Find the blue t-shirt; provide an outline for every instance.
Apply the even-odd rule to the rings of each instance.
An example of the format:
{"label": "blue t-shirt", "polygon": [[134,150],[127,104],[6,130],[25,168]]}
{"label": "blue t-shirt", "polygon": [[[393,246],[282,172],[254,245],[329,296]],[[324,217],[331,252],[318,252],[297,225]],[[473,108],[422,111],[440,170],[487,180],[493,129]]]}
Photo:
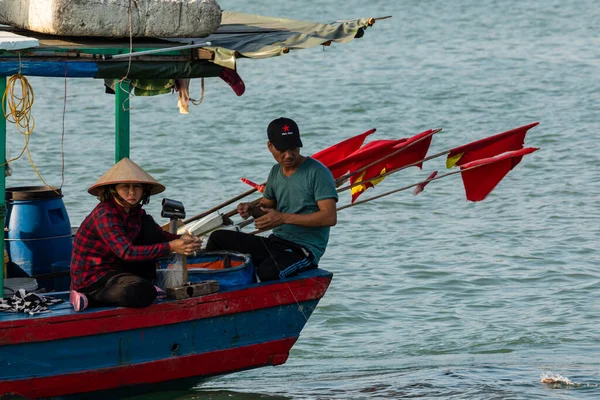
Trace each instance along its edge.
{"label": "blue t-shirt", "polygon": [[[308,214],[320,211],[316,202],[332,198],[338,200],[334,178],[329,169],[318,161],[307,157],[297,170],[289,177],[285,176],[279,164],[274,165],[267,180],[264,197],[277,202],[276,210],[283,213],[300,214]],[[273,232],[276,236],[295,243],[309,250],[315,258],[317,264],[325,251],[329,237],[330,227],[306,227],[289,224],[284,224],[274,228]]]}

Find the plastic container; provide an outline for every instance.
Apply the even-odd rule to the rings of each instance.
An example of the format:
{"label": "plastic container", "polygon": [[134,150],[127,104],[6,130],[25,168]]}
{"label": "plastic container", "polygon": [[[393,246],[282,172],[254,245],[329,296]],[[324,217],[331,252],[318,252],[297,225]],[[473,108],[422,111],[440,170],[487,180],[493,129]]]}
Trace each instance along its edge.
{"label": "plastic container", "polygon": [[[10,260],[7,270],[8,277],[20,277],[33,276],[55,272],[53,263],[62,261],[66,263],[70,262],[72,249],[72,236],[70,223],[66,209],[63,202],[61,190],[45,186],[36,187],[18,187],[6,189],[6,196],[8,204],[6,221],[8,230],[5,241]],[[49,290],[54,290],[54,279],[40,280],[39,284]]]}
{"label": "plastic container", "polygon": [[6,297],[11,296],[15,293],[20,289],[24,289],[28,292],[34,291],[38,289],[38,284],[35,278],[6,278],[4,281],[4,296]]}
{"label": "plastic container", "polygon": [[245,254],[230,252],[205,252],[195,257],[188,257],[187,261],[188,277],[188,281],[193,282],[199,282],[209,280],[214,280],[218,281],[220,291],[240,286],[247,285],[255,281],[254,267],[249,255]]}
{"label": "plastic container", "polygon": [[[216,280],[219,284],[219,291],[227,290],[235,287],[247,285],[255,281],[254,267],[249,255],[238,253],[237,252],[204,252],[194,257],[187,257],[187,274],[189,282],[199,282],[209,280]],[[158,269],[163,270],[167,268],[169,259],[160,259]]]}

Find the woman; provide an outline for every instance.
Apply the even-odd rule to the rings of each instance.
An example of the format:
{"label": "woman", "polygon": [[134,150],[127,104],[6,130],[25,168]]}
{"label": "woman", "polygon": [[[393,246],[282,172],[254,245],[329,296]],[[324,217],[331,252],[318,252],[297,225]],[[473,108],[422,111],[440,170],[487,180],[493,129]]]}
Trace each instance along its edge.
{"label": "woman", "polygon": [[97,197],[101,201],[85,219],[75,235],[71,263],[71,288],[70,299],[76,311],[81,311],[88,307],[113,305],[125,307],[145,307],[151,304],[157,296],[157,288],[150,282],[155,278],[156,260],[161,257],[165,257],[174,252],[183,255],[193,254],[200,249],[200,239],[187,234],[180,236],[166,232],[142,209],[142,205],[147,204],[150,196],[164,191],[165,187],[128,158],[124,158],[107,171],[87,192]]}

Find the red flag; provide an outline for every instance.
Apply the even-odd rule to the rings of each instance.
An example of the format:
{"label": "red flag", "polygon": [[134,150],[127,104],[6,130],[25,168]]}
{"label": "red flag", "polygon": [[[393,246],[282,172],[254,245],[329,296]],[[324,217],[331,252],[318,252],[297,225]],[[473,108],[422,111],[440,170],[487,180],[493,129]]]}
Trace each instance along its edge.
{"label": "red flag", "polygon": [[446,166],[450,168],[456,165],[462,165],[469,162],[480,159],[495,156],[504,152],[517,150],[523,148],[525,136],[529,129],[539,124],[539,121],[531,124],[508,131],[461,146],[455,148],[451,150],[447,157]]}
{"label": "red flag", "polygon": [[415,196],[419,194],[423,191],[425,187],[430,181],[432,179],[437,175],[438,171],[436,170],[435,170],[428,176],[426,180],[418,184],[413,191],[413,193]]}
{"label": "red flag", "polygon": [[518,165],[524,155],[529,154],[539,149],[537,148],[524,148],[519,150],[507,152],[496,156],[477,160],[461,165],[461,174],[466,194],[467,199],[474,202],[483,200],[492,191],[508,172]]}
{"label": "red flag", "polygon": [[261,193],[263,193],[265,189],[265,185],[263,184],[260,185],[253,182],[245,178],[241,178],[241,181],[251,186],[256,189]]}
{"label": "red flag", "polygon": [[[380,158],[398,151],[403,148],[406,148],[397,154],[386,159],[368,168],[358,176],[351,176],[351,184],[362,181],[366,181],[420,161],[424,159],[430,146],[432,140],[433,134],[440,130],[428,130],[401,141],[392,147],[387,153],[377,158]],[[362,185],[357,185],[352,188],[352,203],[367,189],[376,185],[382,181],[384,177],[373,180]],[[351,172],[362,168],[358,165],[352,165]],[[415,166],[422,167],[422,162]],[[368,163],[362,163],[362,166],[370,164]]]}
{"label": "red flag", "polygon": [[361,166],[365,166],[373,162],[390,154],[394,151],[393,147],[398,144],[399,144],[407,139],[400,139],[398,140],[379,140],[368,143],[345,158],[332,164],[329,167],[335,179],[337,179],[349,171],[355,171]]}
{"label": "red flag", "polygon": [[352,137],[314,154],[310,157],[319,161],[328,167],[336,162],[342,160],[360,148],[367,137],[376,131],[376,129],[372,129],[359,135]]}

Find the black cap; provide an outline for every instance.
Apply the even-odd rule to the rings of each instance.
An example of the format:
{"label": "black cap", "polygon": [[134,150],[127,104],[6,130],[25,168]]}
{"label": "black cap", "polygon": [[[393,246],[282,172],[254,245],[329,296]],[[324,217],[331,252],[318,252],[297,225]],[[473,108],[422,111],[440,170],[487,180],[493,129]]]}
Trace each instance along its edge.
{"label": "black cap", "polygon": [[282,151],[302,147],[302,143],[298,126],[292,119],[282,117],[274,120],[270,123],[267,129],[268,139],[275,147],[278,151]]}

